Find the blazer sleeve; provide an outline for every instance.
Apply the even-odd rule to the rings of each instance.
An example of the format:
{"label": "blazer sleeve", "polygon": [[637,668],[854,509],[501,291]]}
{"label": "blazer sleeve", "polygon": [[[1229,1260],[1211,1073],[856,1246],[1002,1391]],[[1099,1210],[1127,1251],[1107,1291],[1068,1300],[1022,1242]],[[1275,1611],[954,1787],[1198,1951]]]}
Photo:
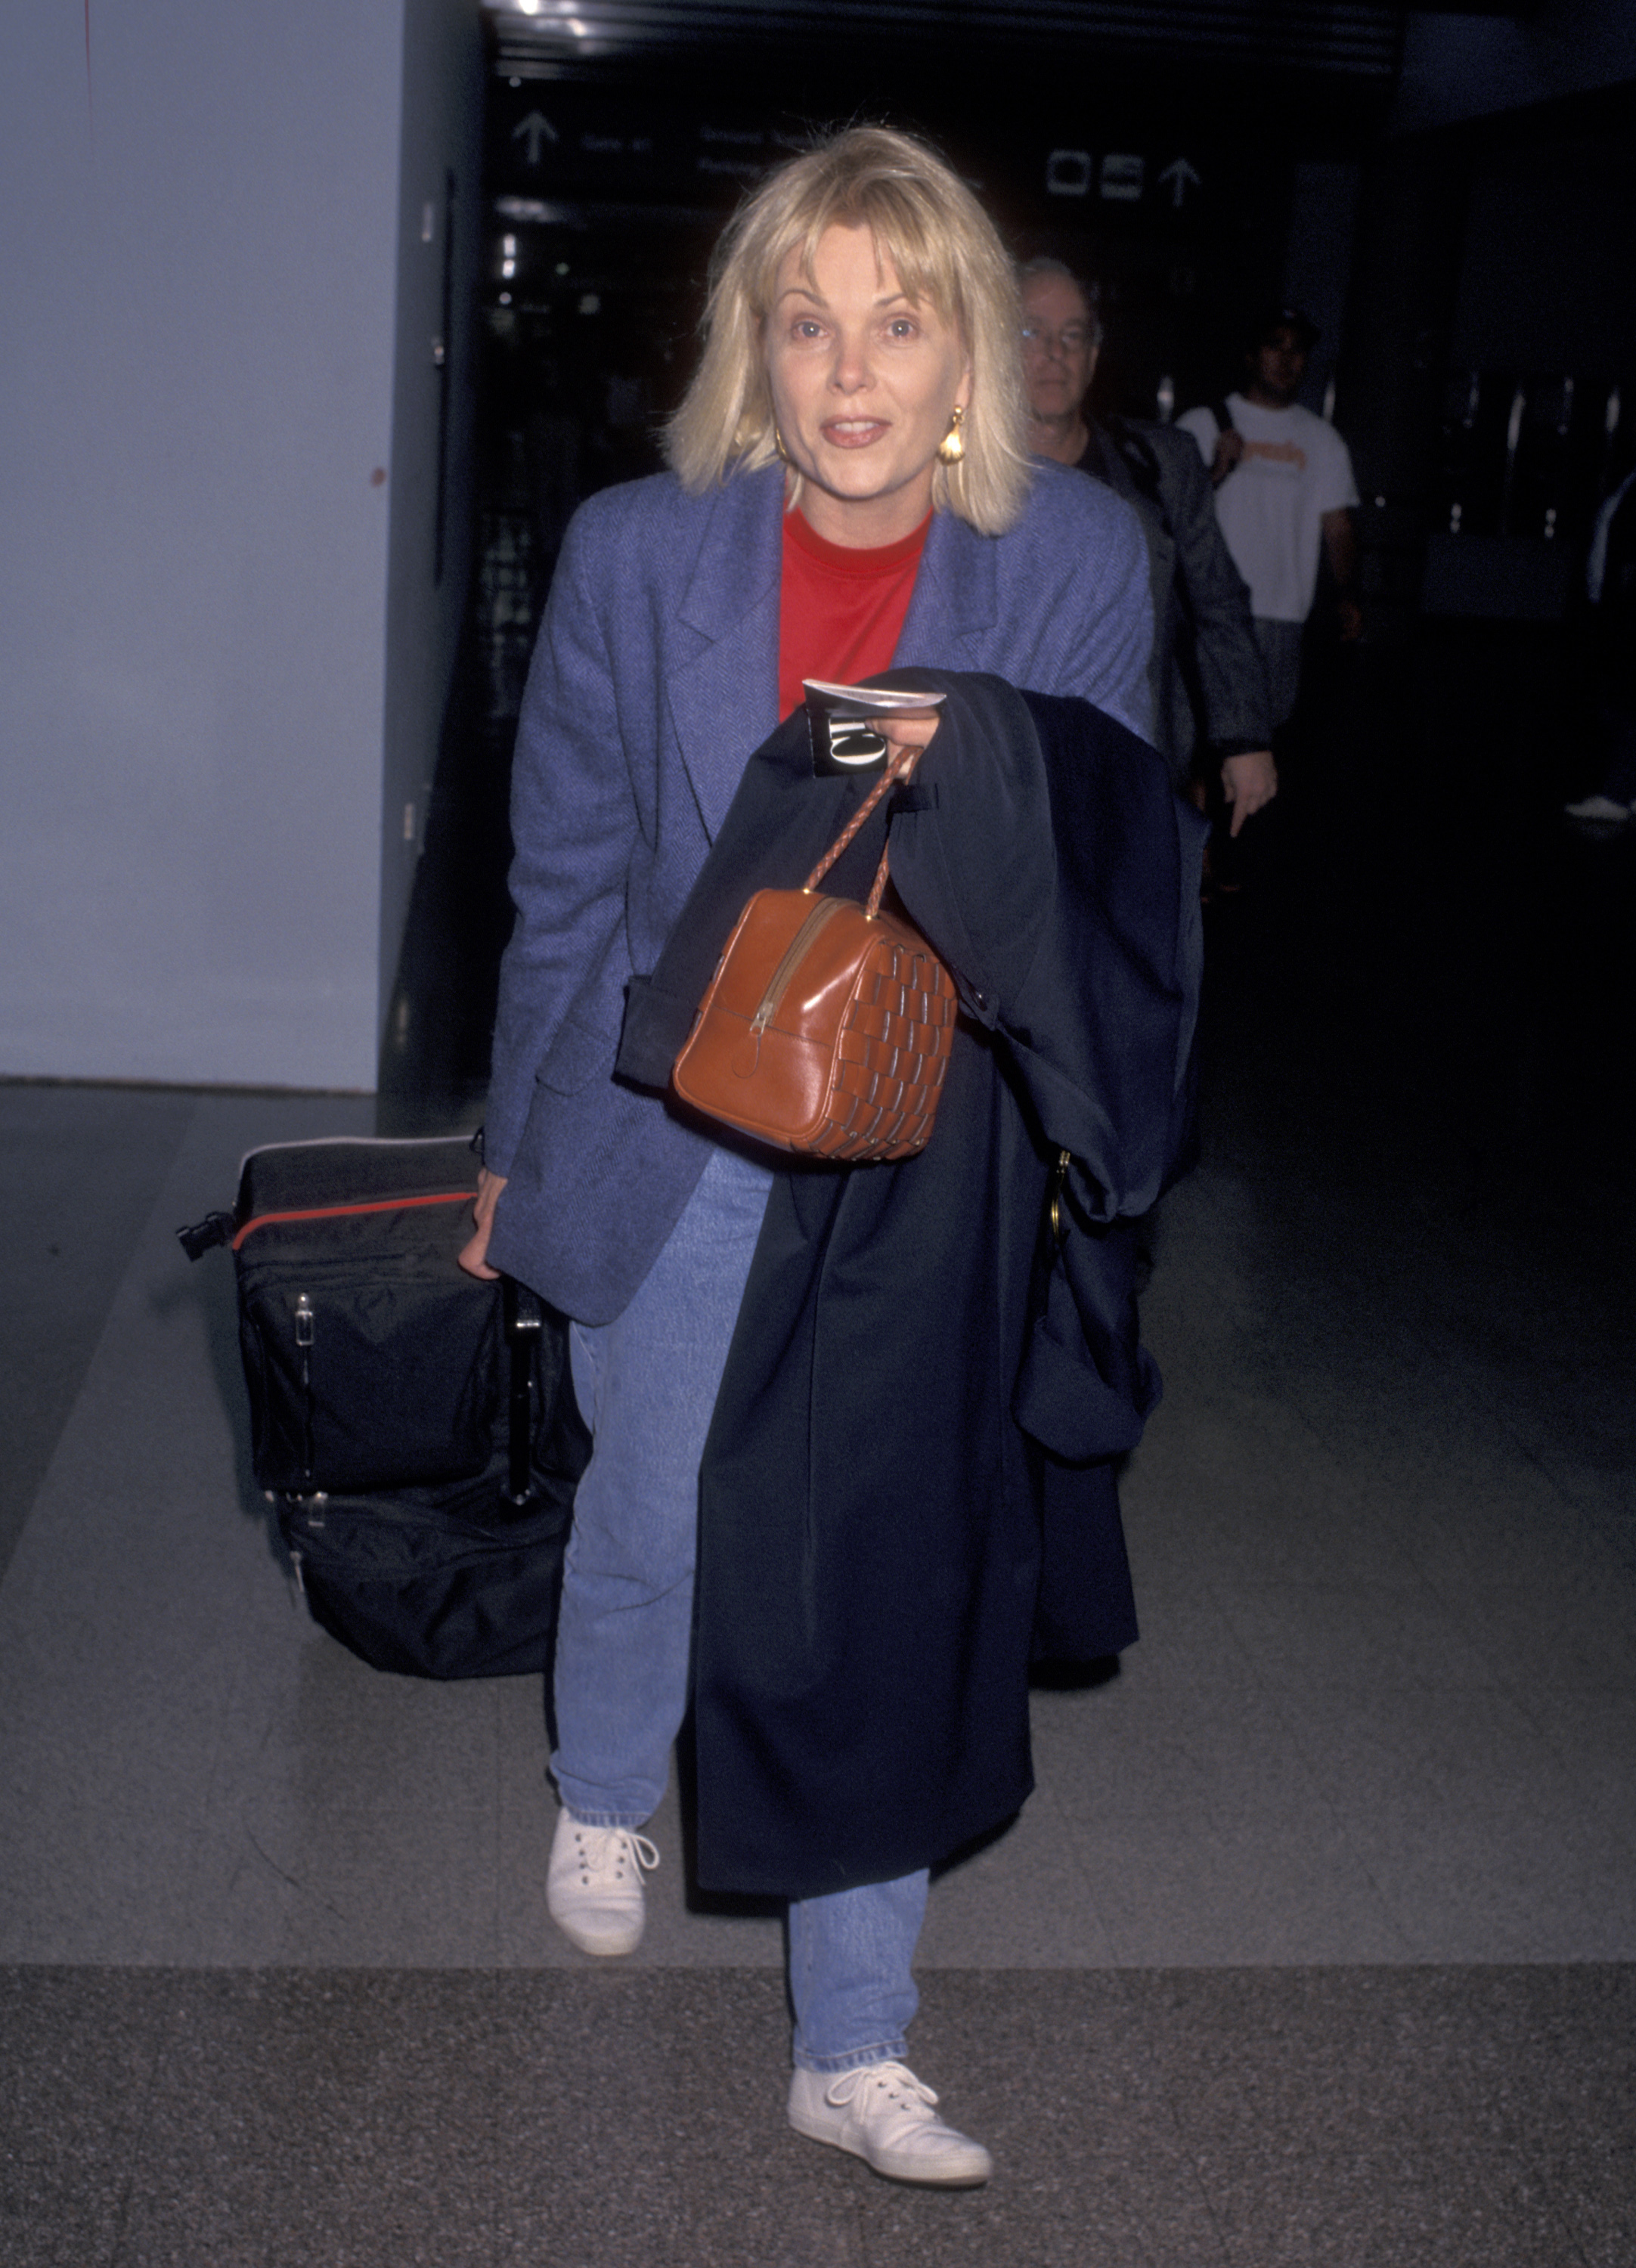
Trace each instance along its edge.
{"label": "blazer sleeve", "polygon": [[1203,735],[1221,754],[1270,746],[1271,718],[1264,666],[1254,633],[1249,592],[1220,533],[1209,478],[1196,448],[1183,437],[1153,428],[1149,436],[1159,459],[1162,506],[1175,545],[1176,573],[1193,635],[1194,661],[1204,708]]}
{"label": "blazer sleeve", "polygon": [[516,922],[502,962],[484,1146],[490,1170],[509,1174],[523,1131],[538,1077],[552,1070],[571,1089],[578,1057],[590,1061],[598,1035],[575,1021],[575,1003],[594,988],[608,958],[623,951],[626,880],[639,817],[622,744],[615,679],[601,614],[615,583],[601,518],[593,503],[576,516],[564,542],[526,688],[514,759],[511,811],[515,854],[509,880]]}

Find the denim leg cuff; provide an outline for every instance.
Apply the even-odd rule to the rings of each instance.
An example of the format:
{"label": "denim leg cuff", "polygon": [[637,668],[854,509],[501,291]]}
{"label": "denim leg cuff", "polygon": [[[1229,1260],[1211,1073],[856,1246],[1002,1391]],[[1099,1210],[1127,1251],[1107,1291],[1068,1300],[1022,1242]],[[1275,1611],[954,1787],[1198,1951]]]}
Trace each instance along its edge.
{"label": "denim leg cuff", "polygon": [[634,1832],[645,1826],[652,1815],[640,1812],[625,1813],[586,1810],[564,1804],[561,1807],[578,1824],[597,1828],[617,1828]]}
{"label": "denim leg cuff", "polygon": [[832,2075],[885,2062],[904,2060],[907,2053],[906,2041],[901,2036],[895,2040],[859,2049],[836,2057],[822,2058],[811,2056],[798,2046],[792,2050],[792,2061],[797,2068]]}

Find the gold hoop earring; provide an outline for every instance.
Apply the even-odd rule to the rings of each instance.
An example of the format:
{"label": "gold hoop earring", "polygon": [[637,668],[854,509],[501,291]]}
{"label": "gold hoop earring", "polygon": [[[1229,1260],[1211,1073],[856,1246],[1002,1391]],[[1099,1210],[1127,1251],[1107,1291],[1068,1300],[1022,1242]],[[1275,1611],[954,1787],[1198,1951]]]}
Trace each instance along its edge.
{"label": "gold hoop earring", "polygon": [[792,462],[780,431],[775,420],[773,427],[773,437],[777,457],[785,466],[791,466]]}
{"label": "gold hoop earring", "polygon": [[945,465],[955,465],[962,461],[965,454],[965,446],[962,431],[964,416],[963,409],[957,405],[952,409],[949,430],[937,450],[938,460]]}

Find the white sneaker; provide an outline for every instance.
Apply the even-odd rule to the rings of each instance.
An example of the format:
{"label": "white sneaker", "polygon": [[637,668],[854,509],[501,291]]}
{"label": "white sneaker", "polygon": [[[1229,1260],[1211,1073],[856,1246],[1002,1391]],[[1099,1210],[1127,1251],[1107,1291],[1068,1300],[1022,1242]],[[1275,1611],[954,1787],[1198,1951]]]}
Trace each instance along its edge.
{"label": "white sneaker", "polygon": [[789,2124],[804,2135],[863,2157],[877,2171],[898,2181],[947,2186],[973,2186],[987,2181],[992,2170],[988,2150],[936,2117],[932,2107],[939,2098],[901,2062],[887,2061],[837,2073],[815,2073],[798,2067],[792,2077],[788,2104]]}
{"label": "white sneaker", "polygon": [[1625,821],[1632,817],[1632,806],[1618,802],[1600,792],[1565,806],[1565,814],[1576,819],[1610,822]]}
{"label": "white sneaker", "polygon": [[630,1829],[586,1825],[564,1808],[559,1813],[549,1859],[547,1890],[548,1911],[561,1931],[578,1948],[595,1955],[617,1955],[633,1951],[641,1940],[645,1920],[643,1872],[658,1867],[660,1856],[651,1840]]}

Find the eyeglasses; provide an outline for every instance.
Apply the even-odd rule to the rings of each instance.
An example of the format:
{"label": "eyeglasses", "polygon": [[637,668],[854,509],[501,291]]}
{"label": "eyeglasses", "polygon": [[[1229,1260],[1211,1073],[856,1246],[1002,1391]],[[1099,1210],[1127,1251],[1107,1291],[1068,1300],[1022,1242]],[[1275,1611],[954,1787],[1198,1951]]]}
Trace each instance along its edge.
{"label": "eyeglasses", "polygon": [[1055,332],[1043,325],[1026,324],[1022,327],[1021,338],[1025,353],[1047,354],[1058,352],[1069,356],[1082,353],[1093,344],[1093,333],[1087,325],[1072,323]]}

